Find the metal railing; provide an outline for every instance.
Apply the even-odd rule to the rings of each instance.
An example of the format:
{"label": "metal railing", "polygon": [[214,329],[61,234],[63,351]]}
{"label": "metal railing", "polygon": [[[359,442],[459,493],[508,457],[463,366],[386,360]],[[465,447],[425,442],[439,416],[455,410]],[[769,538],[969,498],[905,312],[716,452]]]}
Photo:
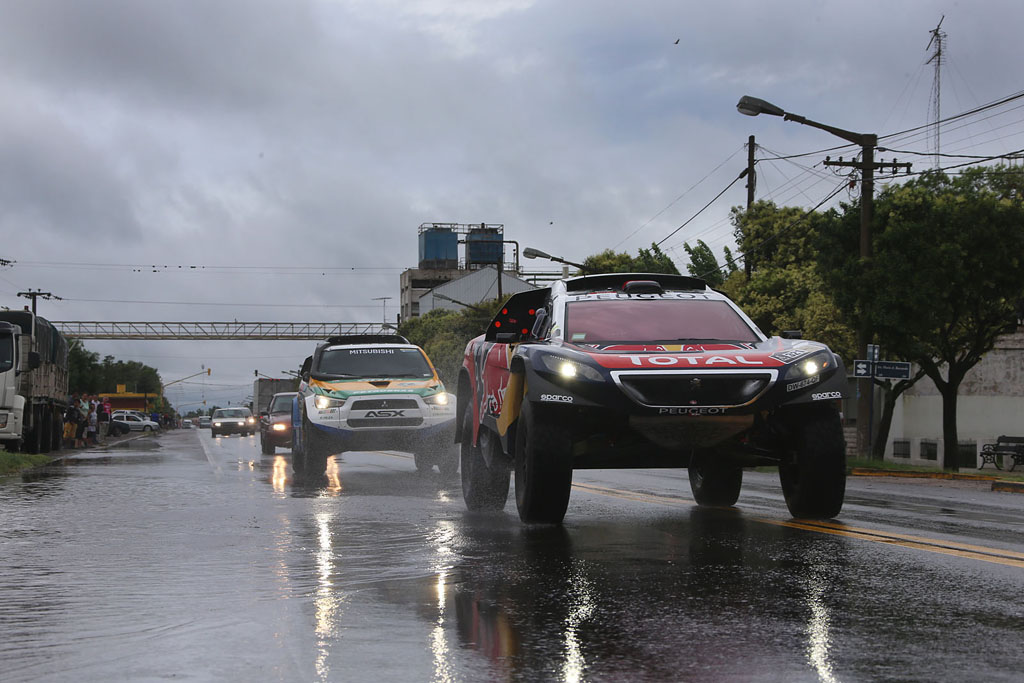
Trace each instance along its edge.
{"label": "metal railing", "polygon": [[322,340],[332,336],[356,334],[371,334],[392,333],[396,329],[392,324],[363,322],[206,322],[54,321],[53,323],[64,335],[81,339],[187,340]]}

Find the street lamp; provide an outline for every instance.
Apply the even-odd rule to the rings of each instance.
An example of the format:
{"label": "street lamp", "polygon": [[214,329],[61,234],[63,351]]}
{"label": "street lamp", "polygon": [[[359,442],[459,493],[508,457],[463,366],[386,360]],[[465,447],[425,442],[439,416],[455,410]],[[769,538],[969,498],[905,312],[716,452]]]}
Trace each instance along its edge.
{"label": "street lamp", "polygon": [[382,301],[382,321],[385,325],[387,323],[386,312],[386,301],[391,299],[394,297],[376,297],[371,300],[377,301],[378,300]]}
{"label": "street lamp", "polygon": [[541,258],[557,262],[576,267],[582,272],[585,273],[587,269],[584,265],[566,260],[560,257],[551,255],[537,249],[531,247],[527,247],[522,252],[524,257],[530,259]]}
{"label": "street lamp", "polygon": [[[854,144],[862,146],[862,157],[860,162],[833,162],[834,165],[844,165],[858,168],[861,173],[860,258],[866,262],[871,256],[871,238],[873,215],[874,171],[876,167],[874,160],[874,151],[877,145],[877,135],[853,132],[811,120],[799,115],[788,112],[762,99],[744,95],[738,102],[737,109],[741,114],[752,116],[763,114],[782,117],[785,121],[792,121],[823,130]],[[860,454],[871,456],[871,378],[861,378],[858,402],[858,450]],[[868,358],[867,346],[870,340],[870,333],[866,322],[862,322],[857,333],[858,354],[862,358]]]}

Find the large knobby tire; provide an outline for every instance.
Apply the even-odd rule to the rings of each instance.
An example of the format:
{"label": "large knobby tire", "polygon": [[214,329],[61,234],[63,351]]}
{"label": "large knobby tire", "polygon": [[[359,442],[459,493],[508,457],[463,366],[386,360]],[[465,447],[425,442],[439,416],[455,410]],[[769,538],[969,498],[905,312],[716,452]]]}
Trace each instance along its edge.
{"label": "large knobby tire", "polygon": [[303,471],[306,476],[319,476],[326,473],[326,463],[329,453],[315,427],[303,413],[303,441],[302,446],[304,466]]}
{"label": "large knobby tire", "polygon": [[510,486],[510,472],[506,467],[491,468],[487,466],[480,445],[472,445],[473,435],[473,425],[472,408],[467,406],[463,422],[459,457],[461,464],[461,477],[463,496],[467,509],[472,511],[493,510],[502,510],[506,503]]}
{"label": "large knobby tire", "polygon": [[520,518],[523,522],[557,524],[563,520],[567,508],[572,482],[572,444],[570,436],[564,425],[548,418],[524,398],[518,422],[515,443],[515,495]]}
{"label": "large knobby tire", "polygon": [[419,473],[426,473],[431,471],[434,465],[434,458],[425,453],[417,452],[413,454],[415,467]]}
{"label": "large knobby tire", "polygon": [[838,515],[842,507],[845,494],[846,472],[845,443],[840,418],[835,409],[829,406],[814,406],[801,410],[794,410],[790,418],[791,443],[792,459],[779,467],[780,480],[788,509],[795,518],[831,518]]}
{"label": "large knobby tire", "polygon": [[33,407],[33,427],[24,442],[25,448],[25,452],[32,454],[37,454],[42,453],[43,443],[43,435],[41,410],[37,407]]}
{"label": "large knobby tire", "polygon": [[689,478],[692,494],[699,505],[706,506],[733,506],[739,497],[742,481],[743,469],[719,461],[713,454],[696,454],[692,455],[688,470]]}
{"label": "large knobby tire", "polygon": [[291,457],[291,463],[293,472],[298,475],[303,475],[305,470],[305,456],[301,439],[299,438],[300,430],[293,426]]}
{"label": "large knobby tire", "polygon": [[42,408],[42,415],[43,419],[40,426],[42,431],[42,436],[39,453],[50,453],[53,433],[52,412],[49,408]]}
{"label": "large knobby tire", "polygon": [[275,453],[276,447],[272,444],[265,438],[261,434],[261,438],[260,442],[261,448],[261,452],[265,455],[271,455]]}
{"label": "large knobby tire", "polygon": [[460,466],[460,452],[454,446],[454,444],[447,444],[440,450],[440,454],[437,458],[437,466],[440,473],[443,478],[453,477],[458,471]]}

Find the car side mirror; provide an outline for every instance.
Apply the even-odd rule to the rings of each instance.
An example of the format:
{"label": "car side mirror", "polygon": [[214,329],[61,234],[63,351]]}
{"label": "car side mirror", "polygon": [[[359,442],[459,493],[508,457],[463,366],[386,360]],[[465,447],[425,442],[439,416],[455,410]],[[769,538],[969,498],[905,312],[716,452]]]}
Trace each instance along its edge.
{"label": "car side mirror", "polygon": [[269,412],[262,412],[258,415],[262,418],[269,418]]}
{"label": "car side mirror", "polygon": [[786,339],[803,339],[803,334],[802,330],[783,330],[780,334],[781,338]]}
{"label": "car side mirror", "polygon": [[28,354],[28,364],[29,370],[33,370],[38,369],[41,365],[41,357],[39,353],[31,350]]}

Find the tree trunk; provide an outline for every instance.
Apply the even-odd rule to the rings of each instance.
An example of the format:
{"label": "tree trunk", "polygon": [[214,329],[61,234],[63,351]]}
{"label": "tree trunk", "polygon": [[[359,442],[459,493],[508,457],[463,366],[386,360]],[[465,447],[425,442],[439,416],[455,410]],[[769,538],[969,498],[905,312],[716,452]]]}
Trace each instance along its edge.
{"label": "tree trunk", "polygon": [[883,460],[896,402],[899,397],[925,375],[925,371],[919,368],[911,378],[897,381],[893,384],[887,381],[881,382],[876,380],[876,385],[882,387],[884,398],[883,407],[877,432],[872,449],[872,459]]}
{"label": "tree trunk", "polygon": [[957,420],[957,403],[959,382],[954,383],[950,381],[940,389],[942,396],[943,438],[944,443],[943,456],[943,469],[947,470],[958,471],[959,450]]}
{"label": "tree trunk", "polygon": [[878,426],[877,432],[872,449],[872,459],[879,460],[883,460],[894,411],[895,404],[899,394],[894,391],[888,390],[883,391],[884,398],[883,407]]}

